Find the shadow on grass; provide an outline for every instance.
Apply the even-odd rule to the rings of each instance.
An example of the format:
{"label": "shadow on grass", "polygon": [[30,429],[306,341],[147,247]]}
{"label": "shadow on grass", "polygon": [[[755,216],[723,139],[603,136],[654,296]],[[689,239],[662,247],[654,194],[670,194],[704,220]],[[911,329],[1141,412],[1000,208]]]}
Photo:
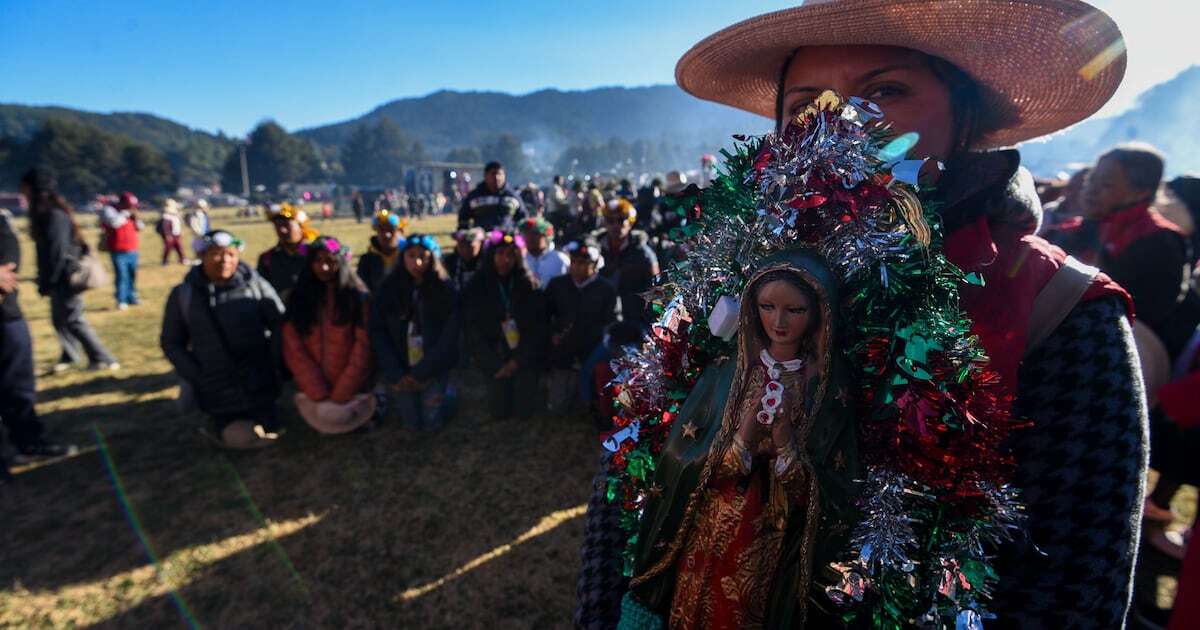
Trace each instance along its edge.
{"label": "shadow on grass", "polygon": [[98,393],[144,394],[158,391],[178,385],[178,379],[172,371],[155,374],[141,374],[130,376],[123,376],[119,374],[108,374],[86,381],[40,390],[37,395],[38,403],[43,404],[63,399],[68,399],[83,395]]}
{"label": "shadow on grass", "polygon": [[[157,558],[254,531],[266,524],[321,515],[320,521],[273,544],[264,544],[191,570],[179,594],[201,624],[218,626],[359,627],[398,625],[418,627],[555,627],[569,624],[583,517],[571,519],[411,601],[401,601],[399,594],[443,577],[482,554],[512,542],[548,514],[586,502],[595,458],[587,426],[553,418],[493,423],[460,419],[436,434],[414,433],[390,423],[367,435],[319,436],[287,414],[288,432],[277,447],[249,455],[211,449],[193,437],[194,423],[165,419],[155,400],[124,412],[156,417],[162,425],[106,433],[102,419],[98,423],[124,492],[119,494],[99,451],[24,473],[8,501],[17,517],[0,539],[0,583],[43,592],[108,580],[151,563],[132,524],[139,526]],[[180,612],[160,585],[133,583],[119,597],[145,600],[109,618],[101,614],[93,620],[117,627],[152,627],[180,623]],[[98,408],[94,419],[115,410]],[[105,591],[99,599],[119,596]]]}

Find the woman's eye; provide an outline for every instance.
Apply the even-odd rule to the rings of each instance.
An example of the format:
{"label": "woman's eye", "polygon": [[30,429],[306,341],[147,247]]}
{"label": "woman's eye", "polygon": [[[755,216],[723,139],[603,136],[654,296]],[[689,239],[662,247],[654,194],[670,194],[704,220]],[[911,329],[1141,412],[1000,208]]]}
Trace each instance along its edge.
{"label": "woman's eye", "polygon": [[768,304],[760,304],[760,309],[763,310],[774,310],[774,305]]}
{"label": "woman's eye", "polygon": [[807,312],[807,309],[801,308],[793,308],[788,310],[790,313],[799,315]]}
{"label": "woman's eye", "polygon": [[893,84],[886,84],[869,88],[864,97],[869,100],[879,100],[906,95],[907,91],[904,87]]}

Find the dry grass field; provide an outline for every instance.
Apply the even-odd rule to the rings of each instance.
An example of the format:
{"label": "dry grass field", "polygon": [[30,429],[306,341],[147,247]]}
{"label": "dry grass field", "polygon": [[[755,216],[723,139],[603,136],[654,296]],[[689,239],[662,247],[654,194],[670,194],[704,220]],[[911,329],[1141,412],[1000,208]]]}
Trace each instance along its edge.
{"label": "dry grass field", "polygon": [[[373,627],[534,628],[570,627],[584,508],[599,453],[593,430],[583,419],[540,416],[528,423],[486,421],[468,386],[457,418],[439,433],[412,433],[390,422],[367,434],[320,437],[283,405],[287,433],[275,448],[247,455],[213,449],[196,436],[205,418],[175,411],[176,382],[157,344],[166,293],[185,273],[183,265],[159,266],[160,240],[150,227],[143,232],[138,286],[143,305],[118,312],[110,289],[87,294],[88,318],[125,367],[117,373],[72,372],[46,376],[59,351],[49,320],[48,304],[33,287],[34,250],[24,239],[21,301],[34,337],[41,416],[54,437],[80,445],[79,456],[15,470],[18,481],[0,492],[0,628],[100,627],[363,628]],[[274,240],[270,225],[260,219],[237,219],[230,210],[219,210],[212,222],[245,238],[249,263]],[[364,251],[370,228],[337,218],[317,227]],[[447,242],[452,217],[435,217],[415,225]],[[84,218],[90,243],[98,237],[91,218]]]}

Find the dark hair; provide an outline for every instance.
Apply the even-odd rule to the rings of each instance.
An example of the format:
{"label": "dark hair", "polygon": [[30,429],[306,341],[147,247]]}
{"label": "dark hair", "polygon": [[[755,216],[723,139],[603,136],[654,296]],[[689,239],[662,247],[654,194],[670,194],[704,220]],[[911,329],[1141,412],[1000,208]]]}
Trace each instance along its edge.
{"label": "dark hair", "polygon": [[494,171],[501,170],[505,167],[498,161],[490,161],[485,165],[484,172],[486,174]]}
{"label": "dark hair", "polygon": [[1165,168],[1165,161],[1162,153],[1152,146],[1145,143],[1130,143],[1116,147],[1102,154],[1098,160],[1110,158],[1118,162],[1121,166],[1130,187],[1139,192],[1156,193],[1161,182]]}
{"label": "dark hair", "polygon": [[57,191],[57,183],[52,173],[46,169],[36,168],[30,168],[19,180],[20,184],[30,189],[29,209],[32,231],[35,240],[43,240],[51,212],[56,209],[63,211],[70,221],[72,228],[72,234],[75,240],[82,242],[82,238],[79,227],[75,219],[73,206]]}
{"label": "dark hair", "polygon": [[1189,209],[1195,215],[1200,212],[1200,177],[1194,176],[1178,176],[1166,185]]}
{"label": "dark hair", "polygon": [[[772,282],[781,281],[785,282],[798,290],[807,297],[811,305],[809,325],[809,331],[815,330],[820,323],[820,302],[816,291],[796,273],[788,270],[775,270],[767,273],[756,280],[749,295],[751,302],[750,306],[757,315],[758,296],[762,289]],[[756,331],[761,342],[765,344],[769,343],[769,339],[759,320],[756,319]]]}
{"label": "dark hair", "polygon": [[[954,164],[964,154],[972,150],[986,134],[1013,122],[1018,118],[1015,108],[997,109],[1004,99],[989,99],[992,109],[984,108],[984,87],[956,65],[942,58],[913,50],[923,58],[931,72],[946,86],[949,94],[949,106],[954,118],[951,150],[946,159],[946,164]],[[801,49],[797,48],[785,59],[779,75],[776,99],[776,130],[780,131],[784,121],[784,96],[787,74],[794,59]]]}
{"label": "dark hair", "polygon": [[[527,285],[530,290],[536,289],[538,285],[526,265],[521,250],[516,243],[500,243],[490,246],[484,251],[481,271],[484,276],[495,279],[500,278],[495,265],[495,256],[498,250],[504,247],[510,247],[516,250],[516,261],[511,275],[515,278],[514,288],[518,286]],[[505,231],[504,234],[511,235],[510,231]]]}
{"label": "dark hair", "polygon": [[332,297],[334,306],[334,324],[340,326],[352,323],[358,324],[363,322],[364,300],[367,290],[352,268],[350,262],[341,252],[350,250],[338,248],[338,252],[331,252],[330,244],[339,241],[326,236],[320,236],[307,246],[308,251],[296,285],[287,300],[285,320],[291,322],[302,336],[307,333],[319,320],[321,307],[325,304],[327,293],[325,284],[318,279],[312,270],[313,263],[321,252],[331,253],[338,260],[339,264]]}
{"label": "dark hair", "polygon": [[440,256],[440,247],[434,249],[437,245],[430,235],[419,233],[414,233],[401,240],[401,248],[398,272],[411,279],[411,275],[404,265],[403,257],[405,252],[412,247],[420,247],[428,253],[430,258],[430,263],[425,269],[423,281],[427,283],[431,281],[436,282],[444,282],[449,279],[449,275],[445,269]]}

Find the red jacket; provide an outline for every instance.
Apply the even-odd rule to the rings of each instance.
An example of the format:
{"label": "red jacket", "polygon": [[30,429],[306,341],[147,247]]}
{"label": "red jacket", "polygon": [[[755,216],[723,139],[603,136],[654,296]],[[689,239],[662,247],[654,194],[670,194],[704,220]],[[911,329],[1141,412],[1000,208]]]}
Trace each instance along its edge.
{"label": "red jacket", "polygon": [[326,300],[319,320],[303,338],[290,321],[283,325],[283,355],[299,389],[311,400],[320,401],[327,399],[340,403],[346,402],[365,389],[371,376],[373,364],[365,320],[352,325],[335,325],[332,300]]}
{"label": "red jacket", "polygon": [[[1011,393],[1016,394],[1017,375],[1025,350],[1034,300],[1062,265],[1067,256],[1063,250],[1020,228],[990,225],[986,217],[981,216],[975,222],[961,227],[946,238],[945,251],[949,260],[967,272],[979,273],[985,281],[984,287],[966,286],[960,288],[961,305],[974,321],[972,332],[978,335],[991,360],[990,366],[999,373]],[[1121,297],[1132,315],[1132,304],[1127,292],[1101,272],[1080,300],[1085,301],[1108,295]]]}
{"label": "red jacket", "polygon": [[112,227],[108,225],[103,226],[106,243],[109,252],[124,252],[137,251],[139,247],[139,237],[135,221],[130,219],[125,221],[118,227]]}

